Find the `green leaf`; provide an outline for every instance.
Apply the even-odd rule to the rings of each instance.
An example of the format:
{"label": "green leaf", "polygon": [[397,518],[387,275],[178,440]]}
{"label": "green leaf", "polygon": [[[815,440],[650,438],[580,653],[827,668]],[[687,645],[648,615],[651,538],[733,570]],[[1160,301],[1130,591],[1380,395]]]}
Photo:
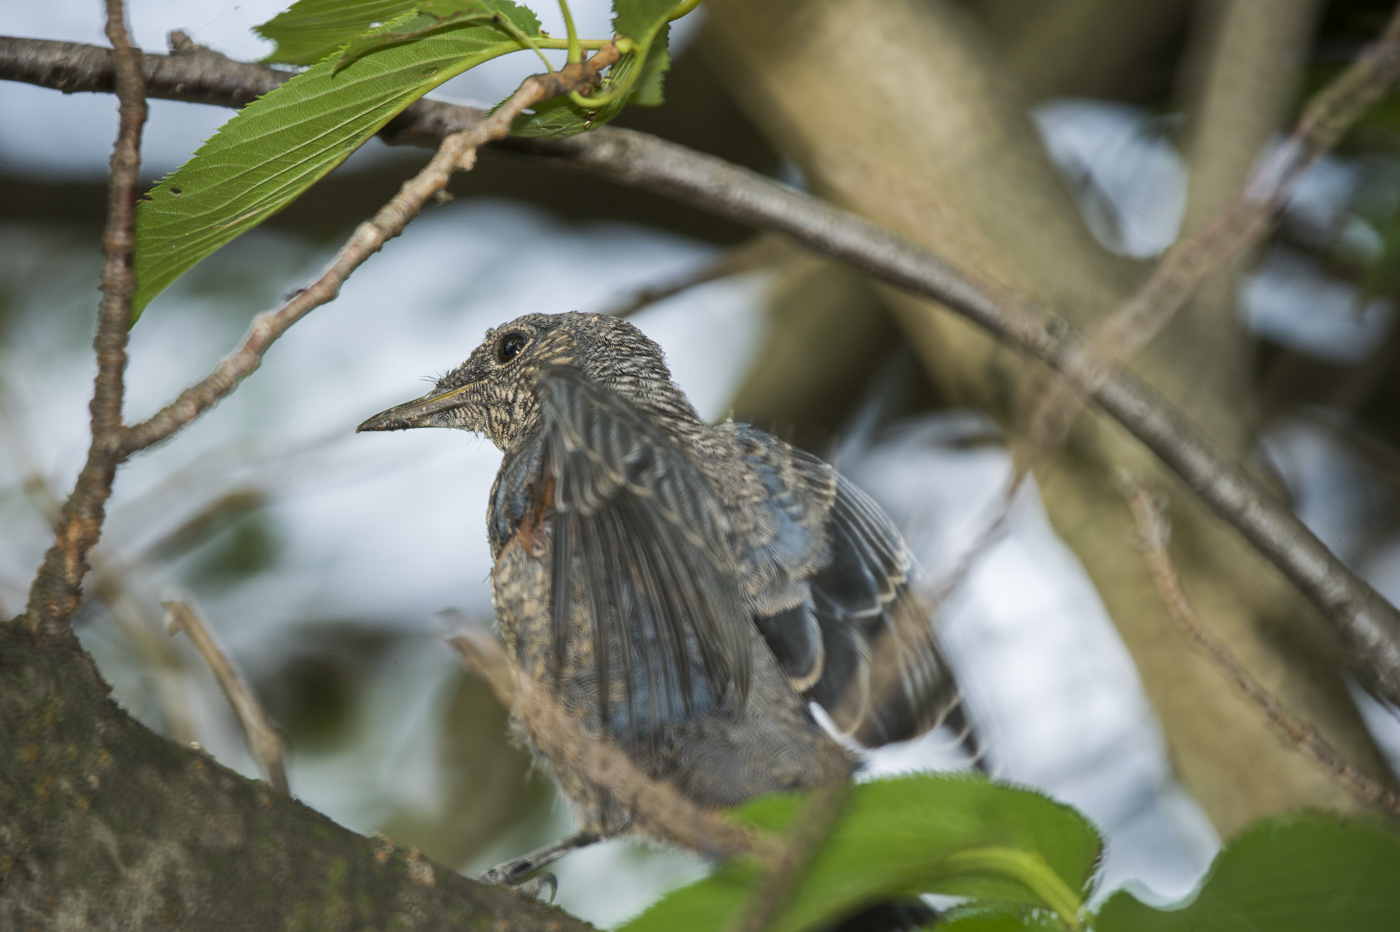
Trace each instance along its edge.
{"label": "green leaf", "polygon": [[1230,841],[1218,855],[1197,893],[1185,903],[1165,911],[1147,906],[1126,891],[1115,892],[1101,907],[1093,927],[1098,932],[1299,932],[1342,930],[1349,932],[1391,932],[1400,927],[1400,835],[1392,827],[1378,822],[1326,814],[1305,814],[1257,822]]}
{"label": "green leaf", "polygon": [[637,79],[636,86],[629,99],[630,103],[642,106],[660,106],[664,101],[663,94],[665,73],[669,70],[670,60],[668,45],[669,41],[669,25],[662,27],[655,40]]}
{"label": "green leaf", "polygon": [[347,44],[336,65],[336,73],[364,55],[385,47],[410,41],[446,27],[469,23],[498,22],[510,31],[512,26],[526,37],[537,37],[540,33],[540,25],[533,11],[519,6],[509,0],[422,0],[416,6],[417,14],[392,23],[365,35],[355,37]]}
{"label": "green leaf", "polygon": [[[650,106],[662,104],[663,81],[670,64],[668,47],[670,17],[679,5],[675,0],[614,0],[613,28],[616,35],[632,38],[640,51],[626,55],[611,69],[593,96],[606,95],[619,88],[628,88],[627,93],[596,108],[582,107],[566,97],[545,102],[534,108],[534,113],[523,115],[512,124],[513,135],[527,137],[572,135],[608,122],[617,116],[628,103]],[[639,73],[635,74],[639,59],[643,59]]]}
{"label": "green leaf", "polygon": [[521,48],[519,41],[496,23],[470,23],[443,28],[408,45],[390,47],[360,58],[337,72],[335,62],[324,61],[249,105],[206,142],[187,163],[152,189],[138,206],[135,268],[138,284],[132,307],[137,316],[149,301],[199,260],[287,205],[315,181],[327,174],[395,115],[432,88],[479,63]]}
{"label": "green leaf", "polygon": [[[579,107],[566,95],[541,102],[534,107],[532,113],[523,114],[512,123],[512,135],[527,137],[573,135],[610,121],[624,109],[628,101],[626,96],[620,97],[594,110]],[[607,77],[596,93],[601,94],[625,81],[636,65],[636,55],[628,55],[610,68]]]}
{"label": "green leaf", "polygon": [[630,37],[641,44],[667,23],[672,12],[679,5],[678,0],[614,0],[613,5],[614,16],[612,22],[615,34]]}
{"label": "green leaf", "polygon": [[[795,932],[821,926],[872,903],[930,893],[968,896],[1015,907],[1047,906],[1039,890],[1056,886],[1073,910],[1087,898],[1102,844],[1094,828],[1080,814],[1034,791],[993,783],[977,776],[920,774],[862,784],[853,789],[845,813],[795,890],[787,908],[769,926],[775,932]],[[668,932],[673,929],[723,929],[747,902],[759,873],[751,858],[726,862],[711,877],[671,893],[622,928],[623,932]],[[736,818],[766,830],[781,831],[802,808],[800,796],[769,796],[745,805],[735,813]]]}
{"label": "green leaf", "polygon": [[417,0],[298,0],[290,8],[253,29],[258,35],[277,43],[277,48],[264,60],[299,65],[315,64],[359,36],[382,24],[396,20],[420,6]]}

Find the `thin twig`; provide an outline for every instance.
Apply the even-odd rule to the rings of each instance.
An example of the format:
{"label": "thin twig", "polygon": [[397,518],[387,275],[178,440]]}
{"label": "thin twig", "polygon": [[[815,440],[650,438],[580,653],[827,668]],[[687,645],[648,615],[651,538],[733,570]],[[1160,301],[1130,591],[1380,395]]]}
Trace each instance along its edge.
{"label": "thin twig", "polygon": [[54,540],[30,588],[25,620],[32,629],[51,635],[64,630],[81,604],[81,582],[88,569],[87,554],[99,539],[116,469],[125,456],[120,443],[130,301],[136,285],[132,271],[134,208],[139,189],[139,162],[141,135],[147,114],[140,50],[132,46],[126,31],[122,0],[107,0],[106,33],[113,48],[112,57],[120,117],[118,133],[111,161],[106,226],[103,241],[105,260],[101,278],[101,299],[94,345],[98,367],[91,404],[91,441],[87,459],[59,517]]}
{"label": "thin twig", "polygon": [[[1099,386],[1068,326],[1022,297],[964,275],[921,247],[850,212],[722,160],[634,131],[606,127],[565,139],[503,139],[495,145],[687,203],[736,222],[788,234],[812,251],[841,259],[883,281],[932,300],[976,324],[1001,343],[1053,367],[1067,377],[1182,478],[1220,518],[1232,525],[1319,608],[1339,636],[1348,666],[1366,687],[1400,704],[1400,613],[1326,548],[1308,528],[1247,470],[1207,442],[1193,423],[1129,372],[1120,372]],[[387,141],[426,145],[479,120],[479,112],[433,101],[419,101],[380,135]],[[27,80],[41,68],[14,65],[15,58],[57,60],[59,44],[0,37],[0,76]],[[102,90],[69,74],[68,90]],[[232,106],[232,99],[211,94],[204,101]],[[164,65],[166,74],[178,73],[174,56]],[[160,88],[163,94],[175,94],[174,81]]]}
{"label": "thin twig", "polygon": [[773,240],[760,236],[724,252],[713,260],[667,283],[643,288],[635,293],[627,300],[603,312],[624,319],[632,316],[655,304],[702,285],[747,273],[763,267],[776,253]]}
{"label": "thin twig", "polygon": [[940,610],[963,583],[976,565],[1001,535],[1010,516],[1029,472],[1013,463],[1011,472],[998,498],[996,509],[986,521],[979,533],[964,550],[952,567],[942,574],[936,583],[928,588],[923,597],[929,606],[930,613]]}
{"label": "thin twig", "polygon": [[264,772],[270,785],[280,793],[289,794],[285,765],[285,745],[280,732],[257,698],[250,684],[199,613],[188,596],[179,595],[162,600],[167,616],[166,629],[171,636],[181,632],[187,635],[211,671],[233,710],[243,732],[248,750]]}
{"label": "thin twig", "polygon": [[447,638],[464,664],[485,679],[501,702],[519,718],[536,723],[531,735],[548,758],[566,760],[598,786],[605,787],[634,817],[633,828],[711,857],[728,857],[751,850],[755,841],[749,831],[713,812],[705,810],[667,784],[646,775],[620,748],[590,736],[575,716],[520,674],[489,635],[464,631]]}
{"label": "thin twig", "polygon": [[[194,740],[194,730],[187,711],[188,705],[184,690],[184,670],[176,653],[166,639],[153,636],[156,625],[126,585],[125,572],[107,565],[100,547],[94,547],[87,556],[91,577],[86,583],[93,597],[105,606],[117,628],[135,648],[142,660],[153,670],[166,734],[184,745]],[[21,486],[26,497],[51,530],[57,530],[63,503],[29,453],[29,447],[7,402],[4,381],[0,376],[0,435],[4,435],[22,475]]]}
{"label": "thin twig", "polygon": [[1200,648],[1208,657],[1294,746],[1310,756],[1335,776],[1342,785],[1362,801],[1400,817],[1400,795],[1368,776],[1347,760],[1309,724],[1297,718],[1234,657],[1227,645],[1204,627],[1188,600],[1179,575],[1167,549],[1170,529],[1161,505],[1143,486],[1130,482],[1123,488],[1135,518],[1140,539],[1154,580],[1171,617],[1185,636]]}
{"label": "thin twig", "polygon": [[1031,442],[1049,451],[1061,446],[1086,396],[1095,393],[1158,335],[1201,287],[1205,279],[1261,240],[1272,227],[1302,175],[1339,141],[1343,134],[1400,79],[1400,9],[1398,5],[1384,31],[1344,72],[1314,96],[1288,139],[1259,166],[1238,196],[1198,233],[1172,247],[1134,295],[1101,323],[1077,353],[1088,382],[1058,380],[1044,393],[1028,423]]}
{"label": "thin twig", "polygon": [[727,932],[758,932],[772,925],[790,901],[842,815],[852,787],[850,779],[824,785],[814,790],[806,803],[793,819],[786,837],[768,851],[764,859],[764,873],[760,881],[755,884],[744,907],[733,919]]}
{"label": "thin twig", "polygon": [[433,159],[367,222],[361,224],[320,277],[279,309],[264,312],[255,318],[241,345],[201,381],[185,389],[177,399],[147,420],[124,431],[122,449],[128,454],[164,441],[223,398],[259,366],[266,351],[288,328],[314,309],[334,299],[348,276],[388,241],[397,236],[430,198],[444,188],[454,170],[470,170],[479,146],[509,134],[511,122],[526,109],[543,100],[597,84],[602,70],[619,58],[616,46],[608,46],[586,61],[546,75],[529,76],[505,103],[475,126],[445,138]]}

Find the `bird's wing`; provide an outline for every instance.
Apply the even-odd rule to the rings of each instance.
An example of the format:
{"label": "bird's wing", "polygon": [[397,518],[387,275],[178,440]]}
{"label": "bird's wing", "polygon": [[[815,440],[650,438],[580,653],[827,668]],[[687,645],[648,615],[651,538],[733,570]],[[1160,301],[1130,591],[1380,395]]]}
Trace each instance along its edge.
{"label": "bird's wing", "polygon": [[892,521],[869,496],[818,458],[743,425],[736,425],[736,438],[764,484],[770,517],[757,525],[772,529],[768,534],[751,536],[740,552],[764,588],[751,601],[759,607],[754,619],[795,689],[827,710],[838,728],[869,747],[910,738],[942,723],[965,730],[959,690],[939,647],[926,607],[914,589],[912,558]]}
{"label": "bird's wing", "polygon": [[913,587],[912,559],[898,531],[884,511],[853,483],[838,475],[837,492],[827,521],[832,559],[811,577],[814,610],[827,643],[825,672],[807,696],[828,710],[836,724],[868,747],[908,739],[945,722],[966,733],[961,704],[961,693],[939,646],[926,603]]}
{"label": "bird's wing", "polygon": [[535,382],[543,426],[538,508],[553,507],[553,604],[554,656],[562,659],[571,625],[591,625],[591,647],[599,688],[600,719],[616,736],[630,740],[653,738],[662,724],[684,721],[696,713],[717,708],[742,709],[749,681],[749,620],[740,600],[722,507],[706,480],[675,443],[650,424],[626,401],[567,365],[544,369]]}

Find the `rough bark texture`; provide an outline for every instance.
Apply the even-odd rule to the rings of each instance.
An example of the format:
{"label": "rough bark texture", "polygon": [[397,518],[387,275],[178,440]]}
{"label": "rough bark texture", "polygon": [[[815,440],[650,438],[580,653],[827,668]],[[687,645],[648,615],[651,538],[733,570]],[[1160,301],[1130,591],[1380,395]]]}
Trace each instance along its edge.
{"label": "rough bark texture", "polygon": [[[1121,301],[1142,270],[1106,254],[1089,234],[1000,71],[967,21],[949,4],[892,0],[813,3],[794,0],[713,0],[711,45],[734,92],[782,150],[797,160],[818,192],[928,246],[965,271],[1031,293],[1086,331]],[[1355,808],[1356,802],[1322,770],[1283,743],[1258,711],[1173,630],[1133,538],[1133,523],[1113,480],[1124,469],[1173,494],[1174,551],[1201,616],[1286,704],[1310,719],[1369,773],[1386,772],[1317,636],[1316,621],[1304,600],[1231,531],[1218,524],[1137,445],[1099,416],[1087,416],[1060,460],[1038,475],[1051,520],[1085,565],[1137,663],[1147,692],[1159,713],[1178,772],[1224,835],[1266,812],[1306,805]],[[1028,367],[966,323],[927,303],[890,291],[887,299],[946,396],[1012,420]],[[1227,450],[1246,450],[1252,440],[1239,403],[1235,342],[1215,342],[1207,326],[1148,351],[1135,368],[1187,411]]]}
{"label": "rough bark texture", "polygon": [[166,929],[536,929],[554,932],[592,928],[549,905],[470,880],[384,838],[362,838],[298,802],[224,768],[202,751],[181,747],[147,730],[118,707],[70,633],[44,637],[18,621],[0,622],[0,929]]}

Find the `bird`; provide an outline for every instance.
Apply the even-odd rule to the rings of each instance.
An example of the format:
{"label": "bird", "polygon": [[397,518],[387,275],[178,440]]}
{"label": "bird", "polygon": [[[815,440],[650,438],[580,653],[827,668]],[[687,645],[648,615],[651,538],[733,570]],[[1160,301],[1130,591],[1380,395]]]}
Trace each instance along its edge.
{"label": "bird", "polygon": [[[608,314],[527,314],[488,331],[482,343],[427,394],[366,419],[359,432],[441,427],[482,434],[504,453],[487,508],[493,605],[501,640],[522,677],[564,707],[589,737],[620,749],[642,771],[705,809],[726,809],[761,794],[804,789],[849,779],[860,763],[853,747],[874,748],[947,724],[971,747],[975,739],[961,694],[927,614],[912,556],[893,522],[868,495],[823,460],[746,423],[705,423],[673,380],[660,347],[631,323]],[[518,720],[525,742],[548,760],[579,821],[576,835],[487,873],[487,879],[514,883],[559,855],[596,839],[629,833],[665,840],[663,829],[542,739],[538,722]],[[825,710],[825,728],[812,708]]]}

